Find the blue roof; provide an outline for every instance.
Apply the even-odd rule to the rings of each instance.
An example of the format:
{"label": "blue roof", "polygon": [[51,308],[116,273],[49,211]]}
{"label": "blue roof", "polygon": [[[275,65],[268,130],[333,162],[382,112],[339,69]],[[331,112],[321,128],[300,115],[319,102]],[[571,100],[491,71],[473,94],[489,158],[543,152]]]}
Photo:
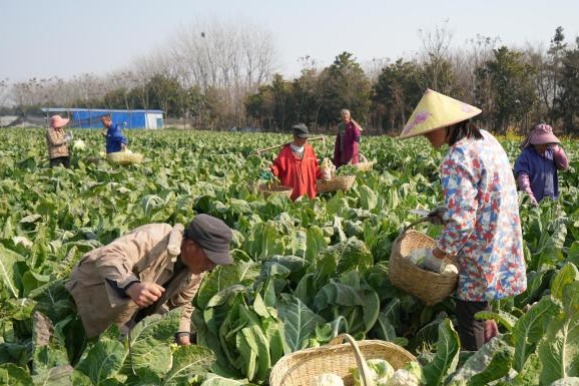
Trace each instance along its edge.
{"label": "blue roof", "polygon": [[151,113],[163,113],[163,110],[150,110],[138,109],[134,110],[114,109],[85,108],[67,108],[61,107],[63,108],[41,108],[41,111],[46,113],[55,112],[82,112],[86,111],[99,112],[111,113],[115,112],[118,113],[135,112],[144,113],[142,112]]}

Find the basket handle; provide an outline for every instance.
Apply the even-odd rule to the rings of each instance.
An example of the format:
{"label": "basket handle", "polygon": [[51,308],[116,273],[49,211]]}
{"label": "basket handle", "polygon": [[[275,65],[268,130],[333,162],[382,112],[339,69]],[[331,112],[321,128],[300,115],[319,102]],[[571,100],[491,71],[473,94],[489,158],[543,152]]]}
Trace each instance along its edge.
{"label": "basket handle", "polygon": [[368,162],[368,160],[363,154],[359,153],[360,162],[364,162],[362,163]]}
{"label": "basket handle", "polygon": [[355,339],[351,335],[343,333],[338,335],[329,342],[329,345],[333,345],[340,344],[346,341],[350,344],[353,350],[356,361],[360,374],[361,386],[374,386],[373,379],[369,375],[369,370],[366,363],[365,359]]}
{"label": "basket handle", "polygon": [[430,218],[428,217],[424,217],[412,222],[408,225],[404,227],[401,233],[402,234],[403,234],[410,229],[417,225],[421,223],[430,221]]}

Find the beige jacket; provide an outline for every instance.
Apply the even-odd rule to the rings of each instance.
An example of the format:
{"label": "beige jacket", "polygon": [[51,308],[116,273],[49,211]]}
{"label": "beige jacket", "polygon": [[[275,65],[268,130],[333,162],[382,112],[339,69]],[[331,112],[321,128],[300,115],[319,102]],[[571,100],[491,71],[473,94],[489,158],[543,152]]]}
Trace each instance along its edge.
{"label": "beige jacket", "polygon": [[69,154],[68,144],[65,140],[65,133],[63,129],[56,129],[49,127],[46,132],[46,138],[50,160],[51,159],[68,156]]}
{"label": "beige jacket", "polygon": [[[88,337],[97,336],[114,323],[121,327],[131,320],[138,307],[131,299],[120,297],[105,279],[109,279],[117,283],[118,287],[124,287],[133,281],[152,282],[162,285],[171,278],[179,250],[171,249],[171,254],[167,249],[168,245],[181,245],[183,227],[179,224],[175,226],[178,231],[171,233],[172,227],[168,224],[150,224],[138,228],[107,245],[96,249],[83,256],[72,272],[66,287],[73,297]],[[198,289],[204,274],[196,275],[192,273],[187,275],[166,304],[166,308],[171,309],[183,306],[179,331],[188,332],[191,328],[192,300]],[[176,243],[172,237],[179,237]]]}

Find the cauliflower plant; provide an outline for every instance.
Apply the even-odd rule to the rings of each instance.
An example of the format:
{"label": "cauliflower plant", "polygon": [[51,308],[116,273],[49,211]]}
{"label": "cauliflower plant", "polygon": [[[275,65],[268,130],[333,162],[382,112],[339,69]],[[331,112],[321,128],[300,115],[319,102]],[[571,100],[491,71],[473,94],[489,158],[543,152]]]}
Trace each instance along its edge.
{"label": "cauliflower plant", "polygon": [[85,141],[79,140],[75,140],[73,144],[73,149],[76,150],[80,151],[85,150],[86,146],[84,142]]}
{"label": "cauliflower plant", "polygon": [[408,370],[404,369],[396,370],[385,386],[420,386],[421,382],[418,377]]}
{"label": "cauliflower plant", "polygon": [[338,375],[330,373],[326,373],[319,375],[312,379],[310,383],[310,386],[344,386],[344,382],[343,381]]}
{"label": "cauliflower plant", "polygon": [[[367,366],[369,371],[369,376],[374,382],[375,386],[386,386],[389,379],[394,372],[394,368],[385,360],[381,359],[371,359],[366,361]],[[360,369],[356,368],[351,370],[354,380],[354,384],[357,386],[361,386],[360,374],[359,370]]]}

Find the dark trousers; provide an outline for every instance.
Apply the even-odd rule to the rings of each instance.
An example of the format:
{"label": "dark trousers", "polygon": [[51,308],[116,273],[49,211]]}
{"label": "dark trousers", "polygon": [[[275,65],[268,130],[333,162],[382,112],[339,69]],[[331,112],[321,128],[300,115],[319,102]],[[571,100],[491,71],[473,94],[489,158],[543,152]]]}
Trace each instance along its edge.
{"label": "dark trousers", "polygon": [[59,165],[63,165],[66,168],[70,168],[70,156],[62,156],[64,157],[59,157],[50,159],[50,166],[51,168]]}
{"label": "dark trousers", "polygon": [[476,351],[484,345],[485,341],[485,337],[484,320],[475,320],[474,315],[481,311],[490,310],[488,302],[481,302],[465,301],[456,299],[456,313],[458,321],[458,331],[461,343],[462,349],[470,351]]}

